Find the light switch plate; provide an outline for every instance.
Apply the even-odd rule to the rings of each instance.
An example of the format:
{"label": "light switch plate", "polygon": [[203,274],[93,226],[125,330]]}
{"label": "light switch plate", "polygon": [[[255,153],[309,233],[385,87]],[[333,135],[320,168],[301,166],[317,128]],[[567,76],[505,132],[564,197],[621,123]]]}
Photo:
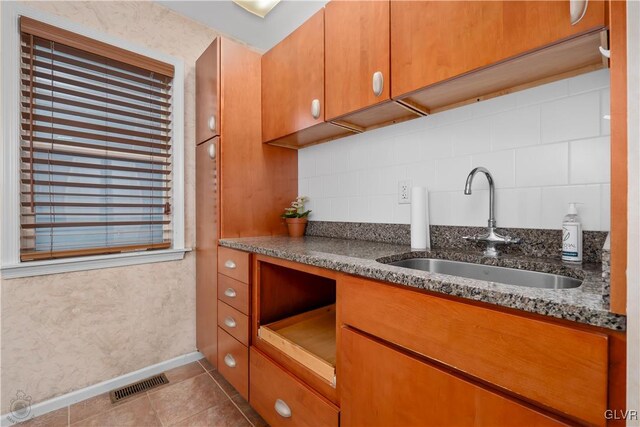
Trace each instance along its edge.
{"label": "light switch plate", "polygon": [[398,204],[411,204],[411,194],[412,180],[403,180],[398,182]]}

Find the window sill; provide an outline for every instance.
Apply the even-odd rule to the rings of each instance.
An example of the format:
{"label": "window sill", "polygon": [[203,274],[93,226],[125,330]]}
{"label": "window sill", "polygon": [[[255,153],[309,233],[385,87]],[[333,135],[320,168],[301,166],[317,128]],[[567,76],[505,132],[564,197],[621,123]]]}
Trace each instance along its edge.
{"label": "window sill", "polygon": [[15,265],[3,266],[0,271],[2,279],[9,279],[81,271],[152,263],[174,261],[183,259],[185,253],[190,251],[190,249],[167,249],[164,250],[122,253],[118,254],[94,256],[81,257],[53,260],[28,262]]}

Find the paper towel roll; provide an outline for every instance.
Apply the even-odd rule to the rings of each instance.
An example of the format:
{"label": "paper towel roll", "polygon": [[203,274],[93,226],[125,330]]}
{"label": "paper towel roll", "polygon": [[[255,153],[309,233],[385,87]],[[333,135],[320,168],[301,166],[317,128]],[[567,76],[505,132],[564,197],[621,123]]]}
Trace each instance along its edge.
{"label": "paper towel roll", "polygon": [[429,221],[428,218],[428,195],[425,187],[412,187],[411,194],[411,249],[420,250],[430,249]]}

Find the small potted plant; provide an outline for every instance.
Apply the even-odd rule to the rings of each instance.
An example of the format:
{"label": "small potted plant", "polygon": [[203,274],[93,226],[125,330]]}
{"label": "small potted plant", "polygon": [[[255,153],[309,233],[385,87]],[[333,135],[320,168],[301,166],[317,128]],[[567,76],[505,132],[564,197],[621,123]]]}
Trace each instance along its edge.
{"label": "small potted plant", "polygon": [[290,237],[300,237],[304,236],[305,231],[308,220],[308,216],[312,210],[305,210],[305,202],[309,199],[303,196],[300,196],[292,202],[290,207],[284,209],[284,213],[280,216],[285,219],[287,224],[288,230]]}

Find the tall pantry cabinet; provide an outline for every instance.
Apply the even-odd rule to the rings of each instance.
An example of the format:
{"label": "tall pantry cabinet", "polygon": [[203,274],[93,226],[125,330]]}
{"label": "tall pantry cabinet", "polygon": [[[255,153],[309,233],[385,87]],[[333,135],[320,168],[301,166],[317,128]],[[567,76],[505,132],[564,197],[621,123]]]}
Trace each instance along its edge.
{"label": "tall pantry cabinet", "polygon": [[216,323],[217,311],[216,307],[217,249],[217,242],[219,234],[219,176],[218,157],[220,137],[219,127],[220,83],[220,39],[215,39],[196,62],[196,250],[196,341],[197,347],[214,366],[216,366],[217,352],[217,337],[216,328],[207,328],[207,324]]}
{"label": "tall pantry cabinet", "polygon": [[286,234],[286,227],[279,214],[297,195],[297,151],[262,144],[261,131],[261,55],[245,46],[220,37],[213,41],[196,62],[196,317],[196,342],[198,350],[202,352],[212,365],[217,367],[218,337],[218,244],[219,238]]}

